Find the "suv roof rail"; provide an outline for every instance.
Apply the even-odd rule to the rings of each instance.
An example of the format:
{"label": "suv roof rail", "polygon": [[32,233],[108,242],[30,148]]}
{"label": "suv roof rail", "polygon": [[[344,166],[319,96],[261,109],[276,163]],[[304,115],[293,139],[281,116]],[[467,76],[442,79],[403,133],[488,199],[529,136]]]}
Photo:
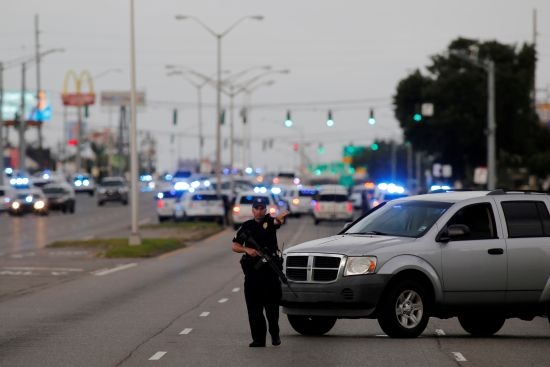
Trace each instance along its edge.
{"label": "suv roof rail", "polygon": [[547,193],[539,192],[541,191],[531,190],[527,190],[511,189],[507,189],[499,188],[501,189],[496,189],[491,191],[486,194],[489,195],[496,195],[517,194],[532,194],[547,195]]}

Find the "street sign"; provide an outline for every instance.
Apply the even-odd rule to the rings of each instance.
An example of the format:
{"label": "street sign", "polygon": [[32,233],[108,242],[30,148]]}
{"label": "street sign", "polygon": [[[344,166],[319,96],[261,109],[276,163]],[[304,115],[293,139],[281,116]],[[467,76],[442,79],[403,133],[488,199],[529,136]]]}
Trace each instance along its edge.
{"label": "street sign", "polygon": [[[129,106],[131,99],[131,91],[103,91],[101,93],[100,102],[102,106]],[[136,92],[136,106],[145,106],[145,92]]]}

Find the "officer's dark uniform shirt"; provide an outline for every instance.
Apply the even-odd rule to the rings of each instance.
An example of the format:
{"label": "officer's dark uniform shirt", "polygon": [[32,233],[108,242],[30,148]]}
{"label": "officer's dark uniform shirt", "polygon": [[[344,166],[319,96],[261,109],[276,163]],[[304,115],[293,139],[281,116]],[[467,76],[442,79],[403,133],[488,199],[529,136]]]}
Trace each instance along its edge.
{"label": "officer's dark uniform shirt", "polygon": [[[245,232],[254,239],[258,245],[265,248],[269,251],[269,255],[274,258],[277,256],[278,248],[276,231],[281,225],[274,222],[274,218],[267,214],[258,222],[253,219],[244,222],[239,229],[232,241],[247,247],[255,248],[252,244],[247,244],[242,235]],[[265,263],[260,266],[256,264],[263,259],[260,257],[252,257],[245,254],[242,259],[243,270],[248,281],[253,280],[249,278],[254,278],[258,280],[269,278],[278,280],[277,274],[271,269],[270,265]]]}

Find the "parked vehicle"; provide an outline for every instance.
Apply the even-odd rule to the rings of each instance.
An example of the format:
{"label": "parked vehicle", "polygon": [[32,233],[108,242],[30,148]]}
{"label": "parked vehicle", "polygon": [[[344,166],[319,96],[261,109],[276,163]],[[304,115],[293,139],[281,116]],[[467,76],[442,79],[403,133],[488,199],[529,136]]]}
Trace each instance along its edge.
{"label": "parked vehicle", "polygon": [[299,187],[290,188],[286,190],[284,196],[289,205],[289,209],[290,215],[298,217],[302,215],[310,215],[313,213],[314,199],[318,192],[316,188],[312,186],[301,186]]}
{"label": "parked vehicle", "polygon": [[181,210],[181,206],[179,206],[179,210],[176,213],[177,204],[179,203],[180,199],[185,192],[177,190],[171,189],[167,189],[158,192],[155,197],[157,201],[156,209],[157,215],[159,222],[163,222],[167,220],[181,219],[183,215],[183,210]]}
{"label": "parked vehicle", "polygon": [[353,209],[352,204],[348,199],[348,193],[346,187],[339,185],[330,184],[319,186],[319,190],[316,196],[313,211],[314,222],[316,226],[322,221],[353,221]]}
{"label": "parked vehicle", "polygon": [[110,202],[114,201],[122,203],[124,205],[128,205],[128,196],[129,188],[124,178],[122,177],[115,176],[113,177],[107,177],[103,178],[101,182],[97,188],[97,202],[100,207],[106,202]]}
{"label": "parked vehicle", "polygon": [[215,191],[207,190],[202,190],[185,194],[176,206],[176,212],[182,211],[182,214],[178,213],[176,217],[186,220],[214,220],[220,224],[224,224],[225,213],[224,202],[221,196],[218,196]]}
{"label": "parked vehicle", "polygon": [[329,332],[338,318],[376,318],[388,337],[415,338],[424,331],[430,317],[447,318],[457,317],[464,330],[475,336],[489,336],[498,332],[508,318],[532,319],[538,316],[550,317],[550,196],[546,194],[495,191],[468,191],[426,194],[397,199],[383,203],[336,235],[296,245],[284,251],[284,271],[292,287],[293,293],[283,287],[283,310],[294,330],[305,335],[321,335]]}
{"label": "parked vehicle", "polygon": [[75,197],[75,191],[69,184],[65,183],[57,183],[54,182],[46,184],[42,188],[42,190],[47,199],[48,207],[51,210],[60,210],[64,213],[75,213],[75,206],[76,202]]}

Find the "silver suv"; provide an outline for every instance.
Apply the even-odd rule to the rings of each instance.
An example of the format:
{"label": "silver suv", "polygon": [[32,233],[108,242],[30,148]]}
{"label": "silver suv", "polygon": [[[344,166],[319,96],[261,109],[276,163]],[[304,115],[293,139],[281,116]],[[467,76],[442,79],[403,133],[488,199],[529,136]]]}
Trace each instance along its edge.
{"label": "silver suv", "polygon": [[305,335],[321,335],[330,331],[338,318],[375,318],[389,337],[409,338],[416,337],[424,331],[430,317],[445,318],[457,317],[463,329],[474,336],[489,336],[499,331],[508,317],[530,320],[537,316],[550,316],[550,195],[496,190],[436,193],[409,197],[386,202],[357,220],[337,235],[307,242],[287,249],[284,253],[284,271],[296,295],[283,287],[283,312],[287,314],[291,326],[298,332]]}

